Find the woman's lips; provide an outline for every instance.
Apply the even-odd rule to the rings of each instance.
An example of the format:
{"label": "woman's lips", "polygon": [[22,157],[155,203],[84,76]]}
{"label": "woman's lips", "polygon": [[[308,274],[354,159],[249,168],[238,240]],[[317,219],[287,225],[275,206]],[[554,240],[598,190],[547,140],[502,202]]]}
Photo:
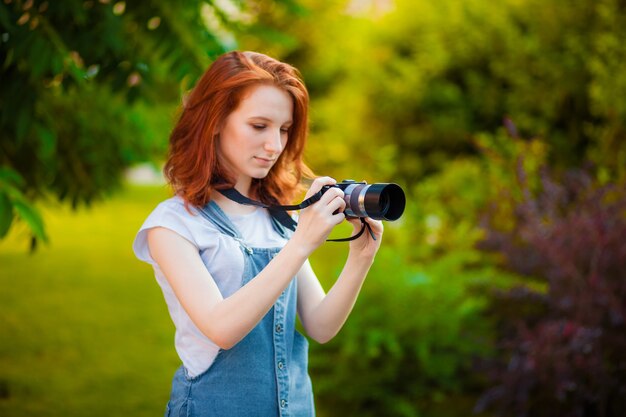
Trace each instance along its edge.
{"label": "woman's lips", "polygon": [[261,165],[267,167],[269,167],[273,165],[275,161],[276,160],[272,158],[256,157],[255,156],[255,160]]}

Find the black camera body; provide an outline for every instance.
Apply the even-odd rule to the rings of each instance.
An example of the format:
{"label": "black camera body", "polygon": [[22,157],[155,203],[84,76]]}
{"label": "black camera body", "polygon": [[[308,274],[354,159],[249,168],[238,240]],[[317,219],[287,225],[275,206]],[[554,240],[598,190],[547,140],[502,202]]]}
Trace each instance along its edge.
{"label": "black camera body", "polygon": [[322,193],[333,187],[340,188],[344,193],[344,198],[346,205],[344,212],[347,217],[352,217],[363,218],[367,217],[378,220],[384,220],[393,221],[399,219],[402,215],[404,211],[406,203],[405,193],[401,187],[394,183],[379,183],[367,184],[365,181],[357,182],[353,180],[344,180],[332,186],[323,186]]}

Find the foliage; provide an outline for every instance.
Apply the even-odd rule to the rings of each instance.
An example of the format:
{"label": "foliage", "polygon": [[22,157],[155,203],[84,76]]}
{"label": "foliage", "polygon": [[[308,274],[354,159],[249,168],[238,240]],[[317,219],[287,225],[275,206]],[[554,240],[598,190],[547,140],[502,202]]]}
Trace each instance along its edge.
{"label": "foliage", "polygon": [[309,359],[320,415],[365,416],[417,416],[441,402],[475,389],[476,381],[472,381],[472,367],[474,358],[487,354],[489,347],[489,325],[480,315],[486,301],[477,289],[488,280],[493,271],[467,267],[475,261],[475,253],[458,251],[443,256],[436,261],[418,266],[408,266],[397,249],[383,249],[368,277],[368,281],[348,322],[337,337],[328,345],[315,345]]}
{"label": "foliage", "polygon": [[494,7],[492,2],[447,0],[437,2],[393,1],[390,8],[373,7],[381,2],[317,2],[304,0],[309,13],[304,13],[284,24],[285,31],[296,40],[278,50],[283,56],[301,68],[312,90],[313,102],[312,136],[308,156],[314,167],[322,173],[339,171],[338,177],[378,180],[393,179],[404,184],[411,184],[440,169],[458,155],[475,155],[472,139],[474,135],[493,132],[506,116],[515,120],[521,136],[542,138],[549,143],[551,165],[558,167],[573,167],[588,159],[598,166],[598,173],[606,182],[624,176],[626,163],[625,116],[626,76],[620,69],[626,61],[626,15],[623,3],[616,0],[583,1],[566,7],[558,0],[507,0]]}
{"label": "foliage", "polygon": [[[145,126],[151,120],[136,100],[157,100],[170,103],[178,100],[178,81],[191,82],[207,65],[210,57],[224,51],[225,47],[206,28],[200,12],[203,1],[190,1],[174,9],[168,1],[153,0],[149,2],[71,1],[62,2],[7,0],[0,4],[0,57],[3,88],[0,92],[0,164],[17,179],[9,190],[5,182],[0,183],[2,195],[18,190],[24,201],[33,201],[51,193],[62,200],[69,200],[73,206],[90,202],[118,187],[122,170],[133,162],[147,160],[157,149],[162,151],[164,132],[155,132]],[[20,211],[14,198],[2,206],[3,220]],[[38,225],[32,229],[35,238],[42,238]],[[161,117],[168,121],[168,111],[161,106]]]}
{"label": "foliage", "polygon": [[[502,416],[622,416],[626,411],[626,359],[623,354],[626,349],[626,287],[623,270],[626,260],[626,196],[623,185],[611,184],[599,185],[587,171],[571,170],[557,180],[545,170],[540,177],[540,189],[534,193],[528,188],[525,171],[518,170],[523,193],[523,200],[516,208],[513,228],[505,231],[491,223],[487,224],[489,234],[483,244],[483,248],[500,252],[508,268],[527,277],[528,285],[500,293],[491,314],[500,317],[499,345],[503,351],[503,362],[493,363],[491,368],[495,386],[485,393],[477,408],[481,410],[489,407]],[[537,290],[532,283],[545,283],[546,291]]]}
{"label": "foliage", "polygon": [[[489,303],[489,288],[506,288],[515,277],[492,266],[494,262],[491,256],[476,249],[475,245],[483,237],[478,219],[494,193],[486,179],[490,174],[476,157],[451,162],[447,169],[412,187],[405,215],[398,223],[386,223],[385,241],[363,288],[356,306],[345,326],[333,341],[325,345],[312,345],[310,365],[320,415],[371,416],[456,416],[467,415],[485,382],[474,365],[491,356],[493,323],[484,310]],[[334,277],[339,271],[328,271],[328,256],[320,255],[311,261],[319,274],[318,263]],[[485,139],[485,146],[495,147]]]}
{"label": "foliage", "polygon": [[43,226],[43,222],[38,211],[27,200],[20,190],[22,180],[20,176],[12,170],[0,167],[0,239],[4,238],[10,229],[15,216],[25,222],[36,238],[31,240],[31,246],[36,244],[37,239],[46,241],[47,237]]}

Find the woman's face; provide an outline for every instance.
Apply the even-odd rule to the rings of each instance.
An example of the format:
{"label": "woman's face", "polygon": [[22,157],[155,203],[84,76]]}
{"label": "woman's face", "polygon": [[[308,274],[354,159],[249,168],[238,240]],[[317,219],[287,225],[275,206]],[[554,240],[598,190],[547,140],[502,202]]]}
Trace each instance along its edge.
{"label": "woman's face", "polygon": [[251,182],[252,178],[265,178],[287,144],[288,132],[292,123],[293,105],[291,97],[287,92],[271,85],[257,85],[249,88],[236,109],[226,119],[224,125],[219,134],[218,149],[221,161],[235,177],[237,189],[242,192],[247,192]]}

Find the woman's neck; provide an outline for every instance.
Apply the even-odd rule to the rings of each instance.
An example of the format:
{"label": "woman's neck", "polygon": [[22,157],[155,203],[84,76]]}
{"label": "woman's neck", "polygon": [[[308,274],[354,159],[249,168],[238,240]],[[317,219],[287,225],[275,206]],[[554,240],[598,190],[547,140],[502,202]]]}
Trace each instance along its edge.
{"label": "woman's neck", "polygon": [[[226,214],[233,215],[243,215],[251,213],[255,211],[257,207],[240,204],[229,199],[217,191],[211,192],[211,198]],[[254,199],[254,196],[250,196],[251,188],[251,181],[246,182],[238,181],[234,188],[240,193],[245,196]]]}

